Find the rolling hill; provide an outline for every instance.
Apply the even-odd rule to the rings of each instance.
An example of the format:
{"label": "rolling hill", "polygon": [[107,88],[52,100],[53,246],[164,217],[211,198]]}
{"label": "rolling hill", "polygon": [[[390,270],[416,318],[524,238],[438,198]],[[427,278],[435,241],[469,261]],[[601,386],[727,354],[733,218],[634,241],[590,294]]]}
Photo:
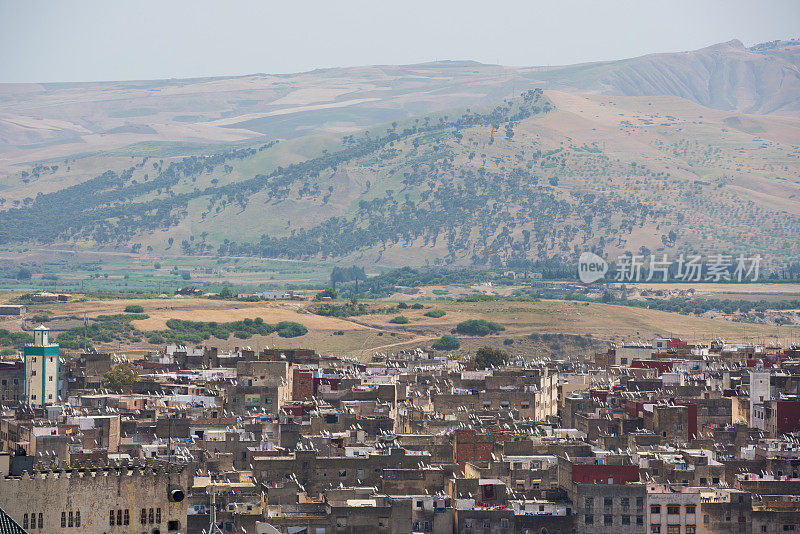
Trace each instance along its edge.
{"label": "rolling hill", "polygon": [[[456,264],[501,265],[554,257],[570,259],[586,248],[611,255],[624,250],[759,253],[779,264],[800,254],[799,148],[799,119],[737,115],[707,108],[673,97],[622,97],[584,96],[535,90],[493,107],[456,110],[398,122],[339,138],[301,139],[172,160],[137,157],[122,171],[110,170],[90,180],[26,200],[17,208],[0,212],[0,241],[98,245],[137,252],[173,250],[188,254],[253,255],[299,259],[338,259],[388,265]],[[299,156],[302,150],[317,156]]]}

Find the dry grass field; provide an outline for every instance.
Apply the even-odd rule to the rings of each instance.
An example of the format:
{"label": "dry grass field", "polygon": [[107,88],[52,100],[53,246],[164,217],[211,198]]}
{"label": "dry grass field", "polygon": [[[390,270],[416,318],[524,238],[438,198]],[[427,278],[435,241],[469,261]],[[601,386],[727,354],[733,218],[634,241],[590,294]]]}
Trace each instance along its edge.
{"label": "dry grass field", "polygon": [[628,284],[631,288],[652,290],[683,291],[694,288],[694,296],[709,299],[758,301],[763,300],[770,302],[789,300],[795,300],[800,298],[800,284],[789,283],[773,284],[763,283],[741,284],[716,284],[712,283],[704,284],[673,283],[661,284],[651,284],[642,283],[638,284]]}
{"label": "dry grass field", "polygon": [[[392,314],[379,313],[347,318],[321,317],[308,312],[309,301],[259,303],[213,300],[201,298],[177,299],[117,299],[111,300],[81,299],[67,303],[34,305],[29,308],[28,317],[43,312],[60,317],[122,313],[127,305],[140,304],[149,318],[133,322],[137,329],[145,331],[165,329],[169,318],[223,322],[260,317],[266,322],[295,321],[305,325],[309,331],[305,336],[292,339],[280,338],[275,334],[247,339],[210,340],[208,344],[230,349],[237,346],[263,347],[309,347],[325,354],[343,355],[366,359],[376,352],[394,352],[419,346],[428,347],[432,341],[452,330],[459,322],[470,319],[487,319],[503,325],[506,330],[497,335],[473,338],[458,336],[462,341],[461,353],[466,353],[484,345],[502,346],[504,340],[511,339],[515,342],[506,349],[513,351],[538,351],[541,347],[531,340],[531,334],[560,334],[590,337],[598,342],[626,342],[649,339],[658,336],[676,336],[692,341],[705,341],[718,337],[731,341],[774,342],[789,343],[800,338],[800,327],[755,325],[631,307],[592,303],[546,300],[536,302],[520,301],[502,301],[486,302],[422,301],[424,309],[404,309]],[[0,328],[19,331],[22,322],[17,317],[0,321]],[[439,308],[447,313],[441,318],[425,317],[424,312]],[[400,325],[388,322],[400,313],[409,319],[408,324]],[[144,342],[127,348],[140,351],[156,349]],[[392,301],[367,302],[374,307],[392,306]],[[99,349],[126,350],[115,342]],[[7,300],[12,294],[5,293],[0,300]]]}

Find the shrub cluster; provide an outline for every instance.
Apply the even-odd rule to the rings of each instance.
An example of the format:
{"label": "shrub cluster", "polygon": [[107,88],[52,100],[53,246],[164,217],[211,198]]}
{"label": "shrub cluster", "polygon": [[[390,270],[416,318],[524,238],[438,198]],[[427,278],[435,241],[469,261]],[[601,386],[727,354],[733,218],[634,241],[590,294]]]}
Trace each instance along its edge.
{"label": "shrub cluster", "polygon": [[465,335],[484,336],[497,333],[505,330],[505,327],[497,323],[481,319],[473,319],[458,323],[453,333],[457,333]]}

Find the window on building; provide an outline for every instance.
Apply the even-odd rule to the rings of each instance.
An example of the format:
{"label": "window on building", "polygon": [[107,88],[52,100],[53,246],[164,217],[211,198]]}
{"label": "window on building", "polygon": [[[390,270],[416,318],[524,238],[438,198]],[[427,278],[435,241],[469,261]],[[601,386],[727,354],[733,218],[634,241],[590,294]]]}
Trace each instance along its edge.
{"label": "window on building", "polygon": [[28,527],[28,515],[26,512],[23,517],[23,529],[27,529]]}
{"label": "window on building", "polygon": [[637,509],[643,509],[644,501],[643,497],[637,497],[636,502]]}
{"label": "window on building", "polygon": [[671,515],[675,515],[680,514],[680,505],[676,505],[672,504],[674,505],[668,505],[667,508],[667,514]]}
{"label": "window on building", "polygon": [[501,528],[508,528],[509,523],[507,518],[501,518],[500,524]]}
{"label": "window on building", "polygon": [[124,510],[124,515],[123,524],[125,525],[129,525],[130,523],[130,519],[129,510],[127,509]]}
{"label": "window on building", "polygon": [[650,510],[651,514],[660,514],[661,510],[661,509],[660,505],[651,505]]}
{"label": "window on building", "polygon": [[38,527],[39,529],[43,528],[43,513],[39,513],[38,516]]}
{"label": "window on building", "polygon": [[491,528],[491,524],[490,520],[484,520],[483,525],[483,526],[485,529],[489,529]]}
{"label": "window on building", "polygon": [[154,510],[153,508],[149,508],[148,519],[148,523],[151,524],[154,522]]}
{"label": "window on building", "polygon": [[586,497],[585,500],[585,507],[587,510],[591,510],[592,509],[594,504],[594,500],[593,497]]}
{"label": "window on building", "polygon": [[622,515],[621,518],[621,524],[624,525],[630,525],[630,515]]}
{"label": "window on building", "polygon": [[643,525],[643,518],[645,518],[641,515],[637,515],[636,520],[636,524],[639,525]]}
{"label": "window on building", "polygon": [[607,508],[611,508],[613,505],[613,499],[611,498],[606,497],[605,499],[604,497],[604,507]]}
{"label": "window on building", "polygon": [[75,514],[75,526],[77,527],[81,527],[81,518],[80,511],[76,511]]}
{"label": "window on building", "polygon": [[109,524],[110,526],[114,526],[115,524],[115,513],[113,509],[109,511]]}
{"label": "window on building", "polygon": [[686,505],[686,513],[689,514],[695,514],[696,512],[696,505],[692,504],[688,504],[690,505]]}
{"label": "window on building", "polygon": [[116,518],[116,524],[118,525],[122,525],[122,509],[117,509]]}
{"label": "window on building", "polygon": [[155,522],[157,523],[161,523],[161,509],[160,507],[155,509]]}
{"label": "window on building", "polygon": [[738,522],[741,523],[746,523],[746,517],[744,516],[739,516],[738,518]]}
{"label": "window on building", "polygon": [[586,514],[585,517],[585,523],[586,525],[590,525],[594,524],[593,515],[589,514]]}
{"label": "window on building", "polygon": [[72,511],[70,511],[69,514],[68,526],[71,527],[73,527],[74,523],[74,516]]}
{"label": "window on building", "polygon": [[611,526],[613,523],[613,516],[609,514],[605,514],[604,517],[604,525],[607,526]]}
{"label": "window on building", "polygon": [[143,507],[140,511],[140,522],[143,526],[147,523],[146,518],[147,520],[147,510]]}
{"label": "window on building", "polygon": [[630,500],[630,499],[626,497],[622,497],[620,501],[620,504],[623,509],[626,510],[629,508]]}
{"label": "window on building", "polygon": [[694,525],[687,525],[686,528],[686,534],[696,534],[696,526]]}
{"label": "window on building", "polygon": [[521,408],[525,409],[529,408],[530,404],[530,402],[528,401],[521,401]]}
{"label": "window on building", "polygon": [[650,529],[650,533],[653,534],[660,534],[661,530],[661,526],[657,524],[652,524]]}
{"label": "window on building", "polygon": [[66,512],[62,512],[61,515],[61,527],[64,528],[66,527]]}
{"label": "window on building", "polygon": [[667,528],[667,534],[681,534],[681,529],[680,525],[668,525]]}
{"label": "window on building", "polygon": [[795,527],[797,527],[793,524],[786,524],[784,525],[783,526],[783,531],[795,531]]}
{"label": "window on building", "polygon": [[709,515],[707,514],[705,514],[703,520],[704,523],[708,524],[710,521]]}

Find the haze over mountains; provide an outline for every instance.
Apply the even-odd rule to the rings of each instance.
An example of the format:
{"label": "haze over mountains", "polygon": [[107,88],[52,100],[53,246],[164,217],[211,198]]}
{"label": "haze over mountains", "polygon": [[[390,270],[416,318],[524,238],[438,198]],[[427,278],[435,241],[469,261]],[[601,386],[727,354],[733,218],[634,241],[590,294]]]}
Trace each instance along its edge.
{"label": "haze over mountains", "polygon": [[55,84],[0,84],[0,161],[8,164],[118,147],[145,141],[212,143],[240,142],[263,135],[273,138],[289,138],[322,132],[351,132],[367,126],[461,106],[491,104],[534,87],[570,92],[633,96],[670,95],[685,98],[708,107],[742,113],[800,117],[800,41],[766,43],[749,49],[736,40],[691,52],[655,54],[627,60],[560,67],[506,67],[466,62],[445,62],[404,66],[378,66],[320,70],[292,75],[256,75],[232,78]]}
{"label": "haze over mountains", "polygon": [[[798,255],[800,146],[800,41],[774,42],[749,48],[735,40],[692,52],[660,54],[619,61],[552,68],[507,67],[460,62],[322,70],[293,75],[77,84],[0,84],[0,174],[0,240],[10,243],[54,243],[193,253],[240,253],[299,258],[330,257],[394,264],[413,263],[487,264],[550,257],[569,257],[585,247],[607,253],[624,250],[671,250],[758,251],[778,262]],[[41,212],[60,208],[63,212],[42,231],[31,230]]]}

